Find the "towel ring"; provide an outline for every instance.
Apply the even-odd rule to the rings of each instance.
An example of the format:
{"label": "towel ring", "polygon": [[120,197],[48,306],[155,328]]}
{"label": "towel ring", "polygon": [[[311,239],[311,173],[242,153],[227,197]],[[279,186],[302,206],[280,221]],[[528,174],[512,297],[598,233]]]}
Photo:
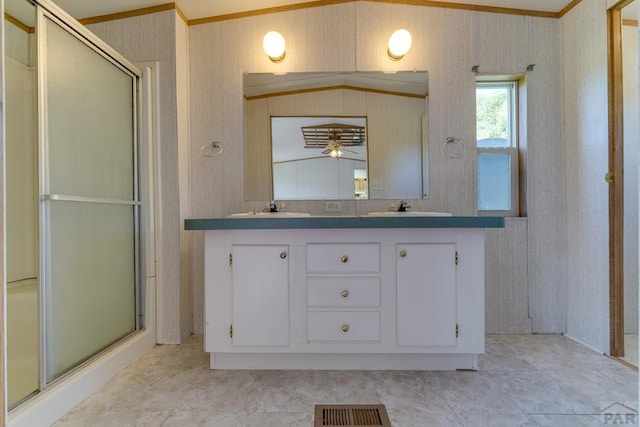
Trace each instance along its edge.
{"label": "towel ring", "polygon": [[223,147],[218,141],[214,141],[209,144],[205,145],[200,148],[200,153],[205,157],[213,157],[219,155],[223,152]]}
{"label": "towel ring", "polygon": [[456,159],[463,157],[466,153],[466,146],[464,142],[460,139],[453,137],[447,137],[443,144],[443,150],[449,158]]}

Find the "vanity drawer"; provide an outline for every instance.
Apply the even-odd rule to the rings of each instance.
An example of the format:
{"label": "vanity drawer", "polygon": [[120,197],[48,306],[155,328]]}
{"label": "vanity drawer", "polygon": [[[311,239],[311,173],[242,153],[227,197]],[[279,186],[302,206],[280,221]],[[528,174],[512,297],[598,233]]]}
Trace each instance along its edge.
{"label": "vanity drawer", "polygon": [[380,244],[376,243],[359,243],[355,244],[307,244],[307,272],[312,273],[376,273],[380,271]]}
{"label": "vanity drawer", "polygon": [[381,279],[377,277],[320,277],[316,278],[312,277],[307,279],[307,305],[310,307],[379,307],[381,302]]}
{"label": "vanity drawer", "polygon": [[307,312],[307,336],[309,342],[316,341],[380,341],[381,329],[381,319],[379,310],[369,312]]}

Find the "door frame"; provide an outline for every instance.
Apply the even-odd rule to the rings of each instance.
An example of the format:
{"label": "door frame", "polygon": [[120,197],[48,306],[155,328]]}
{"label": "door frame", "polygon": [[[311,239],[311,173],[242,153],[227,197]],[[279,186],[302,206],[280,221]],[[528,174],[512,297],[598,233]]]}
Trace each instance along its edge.
{"label": "door frame", "polygon": [[608,92],[609,164],[608,173],[606,178],[609,185],[609,247],[610,281],[609,285],[610,295],[609,299],[610,307],[610,356],[624,357],[624,180],[624,160],[623,143],[624,145],[622,46],[622,9],[635,0],[620,0],[607,10],[608,58]]}

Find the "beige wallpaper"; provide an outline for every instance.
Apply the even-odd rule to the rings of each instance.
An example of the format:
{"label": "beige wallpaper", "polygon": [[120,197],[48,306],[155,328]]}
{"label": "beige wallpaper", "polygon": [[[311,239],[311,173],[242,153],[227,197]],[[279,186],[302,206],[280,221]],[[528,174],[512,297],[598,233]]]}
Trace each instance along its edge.
{"label": "beige wallpaper", "polygon": [[[474,64],[485,72],[525,74],[527,65],[535,64],[534,71],[527,73],[527,169],[529,217],[511,224],[506,230],[492,232],[487,251],[498,257],[489,263],[487,289],[502,300],[500,304],[490,303],[487,314],[494,332],[516,331],[529,333],[532,329],[522,310],[528,306],[533,314],[533,332],[564,332],[566,304],[566,265],[558,261],[566,258],[566,236],[564,154],[561,131],[562,59],[560,49],[549,48],[561,45],[560,20],[413,6],[355,2],[193,26],[189,28],[191,149],[191,213],[193,217],[220,217],[236,212],[264,208],[264,202],[244,201],[242,79],[243,72],[422,70],[429,71],[429,143],[431,198],[411,201],[414,209],[448,211],[458,215],[474,215],[476,199],[475,182],[476,164],[473,145],[475,134]],[[192,295],[195,300],[203,295],[203,246],[201,233],[194,233],[191,244],[191,263]],[[407,28],[413,35],[413,47],[401,61],[391,62],[386,55],[386,44],[390,34],[399,27]],[[271,63],[262,51],[261,38],[269,30],[280,30],[287,42],[286,60],[278,64]],[[343,215],[387,209],[389,201],[343,202]],[[462,158],[452,159],[442,151],[442,144],[450,135],[465,142],[468,151]],[[287,202],[287,209],[324,214],[324,202]],[[213,158],[204,158],[199,153],[200,146],[217,139],[224,145],[224,154]],[[202,332],[204,327],[201,309],[194,305],[194,332]],[[514,252],[526,258],[511,262]],[[529,270],[526,280],[514,278],[526,273],[526,265]]]}
{"label": "beige wallpaper", "polygon": [[543,20],[531,27],[530,46],[534,54],[530,63],[535,65],[534,71],[527,74],[527,113],[526,198],[528,221],[528,257],[530,301],[530,309],[534,332],[565,332],[566,292],[567,272],[566,259],[568,250],[566,238],[567,234],[565,170],[565,146],[562,133],[562,100],[563,94],[562,77],[561,35],[558,30],[561,21]]}
{"label": "beige wallpaper", "polygon": [[179,182],[180,193],[179,197],[180,205],[180,289],[179,293],[180,309],[180,337],[182,342],[192,333],[192,305],[201,303],[197,295],[192,296],[190,286],[190,246],[191,232],[186,231],[183,226],[184,220],[191,217],[189,184],[190,176],[189,136],[190,126],[189,90],[189,48],[188,27],[178,14],[174,12],[175,28],[176,75],[177,131]]}
{"label": "beige wallpaper", "polygon": [[609,352],[609,308],[608,185],[603,178],[608,169],[607,88],[607,24],[605,3],[598,0],[584,0],[562,19],[564,78],[564,133],[566,156],[565,164],[567,192],[567,234],[568,248],[566,260],[568,265],[567,288],[567,334],[603,352]]}
{"label": "beige wallpaper", "polygon": [[486,306],[485,327],[487,333],[533,333],[532,320],[529,315],[529,290],[527,276],[528,265],[527,246],[527,218],[510,218],[506,220],[505,229],[487,229],[485,233],[486,246],[485,251],[485,302]]}

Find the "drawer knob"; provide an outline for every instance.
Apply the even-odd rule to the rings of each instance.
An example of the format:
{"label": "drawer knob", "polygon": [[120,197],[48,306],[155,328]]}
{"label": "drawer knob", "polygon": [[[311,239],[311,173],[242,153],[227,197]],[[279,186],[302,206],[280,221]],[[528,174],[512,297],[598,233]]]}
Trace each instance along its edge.
{"label": "drawer knob", "polygon": [[281,259],[285,259],[287,256],[287,254],[284,250],[282,253],[281,251],[280,257]]}
{"label": "drawer knob", "polygon": [[350,258],[346,255],[343,255],[341,258],[341,262],[343,263],[347,263],[349,259]]}
{"label": "drawer knob", "polygon": [[348,333],[349,329],[349,325],[346,324],[341,327],[343,328],[341,328],[343,333]]}
{"label": "drawer knob", "polygon": [[347,298],[349,295],[349,291],[347,290],[343,290],[341,294],[343,298]]}
{"label": "drawer knob", "polygon": [[400,251],[400,257],[404,258],[405,257],[407,256],[407,252],[405,250],[401,250],[403,251]]}

